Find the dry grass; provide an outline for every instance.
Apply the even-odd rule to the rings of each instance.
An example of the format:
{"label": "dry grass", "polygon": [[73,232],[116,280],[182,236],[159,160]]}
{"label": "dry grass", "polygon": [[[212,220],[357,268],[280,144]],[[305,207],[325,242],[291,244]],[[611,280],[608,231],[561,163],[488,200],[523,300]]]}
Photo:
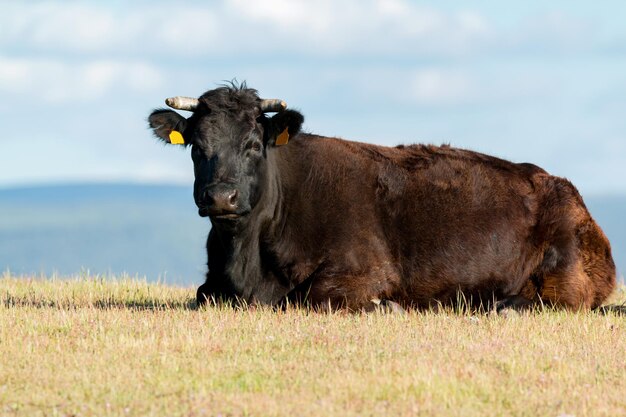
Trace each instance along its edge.
{"label": "dry grass", "polygon": [[[406,316],[342,313],[318,314],[300,310],[277,312],[268,309],[240,310],[223,307],[194,310],[193,291],[135,281],[76,280],[31,280],[6,276],[0,279],[0,415],[97,415],[101,416],[256,415],[350,416],[355,415],[492,415],[547,416],[626,415],[626,316],[546,311],[508,318],[454,313],[410,313]],[[623,287],[617,297],[626,300]]]}

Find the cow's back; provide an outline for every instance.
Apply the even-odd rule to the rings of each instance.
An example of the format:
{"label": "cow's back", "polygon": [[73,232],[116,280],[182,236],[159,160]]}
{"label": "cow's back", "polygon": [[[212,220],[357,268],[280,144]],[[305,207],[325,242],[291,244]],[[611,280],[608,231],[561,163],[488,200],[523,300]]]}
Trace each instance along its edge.
{"label": "cow's back", "polygon": [[286,215],[296,217],[292,220],[294,235],[285,237],[298,259],[306,259],[311,268],[323,261],[333,274],[359,278],[368,271],[380,271],[375,279],[385,283],[380,287],[395,299],[403,298],[408,303],[424,304],[434,298],[453,297],[459,288],[480,293],[501,289],[502,293],[516,292],[523,283],[523,278],[538,264],[540,255],[528,245],[537,212],[536,184],[546,175],[544,171],[529,164],[518,165],[477,153],[452,148],[420,145],[392,148],[328,138],[302,137],[289,150],[298,161],[287,174],[289,208]]}

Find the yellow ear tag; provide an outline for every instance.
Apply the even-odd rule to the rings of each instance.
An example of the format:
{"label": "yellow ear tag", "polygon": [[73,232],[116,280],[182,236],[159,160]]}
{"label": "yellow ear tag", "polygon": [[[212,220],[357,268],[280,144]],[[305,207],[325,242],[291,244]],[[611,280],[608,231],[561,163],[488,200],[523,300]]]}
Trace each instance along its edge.
{"label": "yellow ear tag", "polygon": [[172,130],[169,135],[170,143],[173,144],[183,144],[185,143],[183,137],[181,133],[175,130]]}
{"label": "yellow ear tag", "polygon": [[288,143],[289,139],[289,137],[288,128],[285,128],[285,129],[281,134],[277,136],[275,143],[278,146],[284,145]]}

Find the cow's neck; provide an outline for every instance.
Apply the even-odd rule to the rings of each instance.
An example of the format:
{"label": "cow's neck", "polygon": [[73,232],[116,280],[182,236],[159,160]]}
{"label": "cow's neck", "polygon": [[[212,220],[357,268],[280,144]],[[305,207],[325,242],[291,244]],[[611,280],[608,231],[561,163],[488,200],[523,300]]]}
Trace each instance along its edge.
{"label": "cow's neck", "polygon": [[223,263],[219,268],[232,285],[239,296],[248,302],[258,302],[266,304],[274,304],[286,295],[293,287],[283,274],[277,273],[273,247],[277,240],[283,217],[283,194],[279,169],[279,165],[285,161],[277,161],[276,154],[270,153],[266,167],[260,174],[260,183],[261,195],[258,202],[248,216],[236,225],[217,223],[213,225],[213,233],[221,248],[220,254],[224,256]]}

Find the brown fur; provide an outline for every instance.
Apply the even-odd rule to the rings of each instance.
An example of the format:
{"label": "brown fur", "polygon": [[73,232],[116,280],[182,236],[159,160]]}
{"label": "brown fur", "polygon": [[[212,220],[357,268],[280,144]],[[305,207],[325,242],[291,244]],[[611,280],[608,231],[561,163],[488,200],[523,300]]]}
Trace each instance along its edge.
{"label": "brown fur", "polygon": [[307,298],[315,304],[331,300],[333,304],[358,308],[373,298],[394,300],[405,306],[426,307],[435,303],[454,304],[460,291],[465,299],[475,304],[489,305],[492,300],[512,300],[516,306],[541,302],[574,309],[598,307],[615,287],[615,271],[608,240],[589,214],[577,190],[566,180],[552,176],[532,164],[516,164],[473,152],[451,148],[419,145],[390,148],[318,137],[301,137],[292,147],[281,152],[278,164],[298,159],[299,170],[288,169],[284,183],[286,195],[307,196],[289,198],[289,216],[285,225],[280,252],[288,263],[306,259],[307,264],[320,266],[307,286]]}

